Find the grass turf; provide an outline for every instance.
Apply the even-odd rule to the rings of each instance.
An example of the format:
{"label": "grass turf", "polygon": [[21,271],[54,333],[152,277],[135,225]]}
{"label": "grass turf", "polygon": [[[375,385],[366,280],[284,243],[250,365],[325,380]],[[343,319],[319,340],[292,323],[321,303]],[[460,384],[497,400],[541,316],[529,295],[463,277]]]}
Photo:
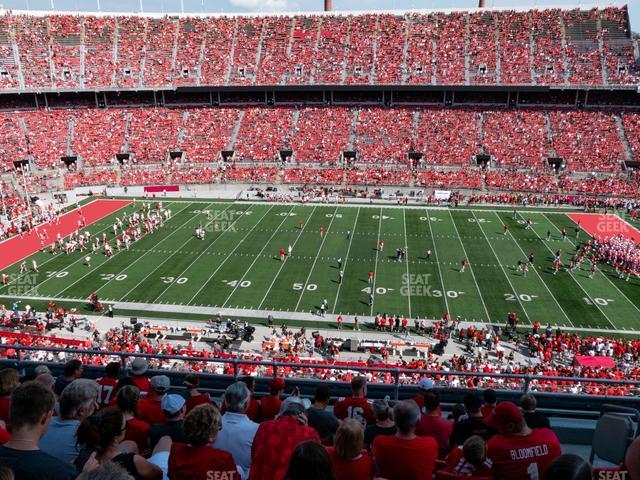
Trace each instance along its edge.
{"label": "grass turf", "polygon": [[[83,263],[84,254],[35,254],[41,273],[19,276],[7,287],[0,288],[3,302],[29,297],[61,299],[58,303],[86,298],[96,289],[102,300],[246,309],[246,317],[256,316],[254,310],[316,313],[322,300],[326,298],[330,314],[369,315],[386,312],[416,318],[440,318],[445,311],[469,321],[504,322],[508,311],[515,311],[526,325],[535,321],[563,326],[636,331],[640,318],[640,280],[622,281],[606,266],[591,280],[587,265],[573,274],[563,271],[554,276],[550,270],[554,251],[562,248],[565,264],[575,245],[574,224],[563,212],[524,211],[514,219],[511,209],[444,209],[319,205],[315,206],[225,202],[165,200],[165,205],[173,210],[173,217],[159,231],[132,244],[130,251],[120,251],[111,258],[94,254],[90,268]],[[109,233],[117,213],[89,227],[92,233]],[[518,260],[524,260],[533,252],[535,265],[525,277],[515,269]],[[291,256],[281,263],[277,251],[290,245],[294,248]],[[205,240],[195,239],[194,228],[201,222],[207,231]],[[397,262],[396,248],[407,246],[407,257]],[[471,264],[464,273],[459,272],[460,262],[466,256]],[[559,229],[565,226],[572,235],[562,242]],[[342,259],[343,281],[340,285],[338,259]],[[524,229],[525,218],[532,218],[533,228]],[[5,273],[18,274],[18,265],[12,266]],[[375,272],[373,284],[368,283],[369,270]],[[508,234],[503,235],[503,223],[511,225]],[[369,289],[373,289],[373,305],[369,305]],[[211,210],[209,219],[204,217],[203,210]],[[552,239],[546,242],[547,231],[551,231]],[[384,251],[377,247],[383,240]]]}

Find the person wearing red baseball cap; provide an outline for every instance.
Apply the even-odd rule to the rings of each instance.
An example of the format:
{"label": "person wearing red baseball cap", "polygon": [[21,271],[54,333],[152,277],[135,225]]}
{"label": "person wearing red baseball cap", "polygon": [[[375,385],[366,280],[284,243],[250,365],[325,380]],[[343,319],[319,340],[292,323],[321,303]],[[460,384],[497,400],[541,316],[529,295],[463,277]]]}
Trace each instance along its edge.
{"label": "person wearing red baseball cap", "polygon": [[269,381],[269,385],[270,395],[263,397],[260,401],[261,419],[262,421],[274,419],[278,413],[282,402],[280,398],[285,388],[285,382],[282,378],[276,377]]}
{"label": "person wearing red baseball cap", "polygon": [[502,402],[497,404],[491,416],[486,419],[488,426],[498,431],[487,443],[487,457],[493,462],[494,475],[497,480],[511,480],[534,479],[542,478],[547,468],[555,459],[561,455],[561,446],[554,432],[548,428],[532,429],[528,427],[520,409],[513,402]]}

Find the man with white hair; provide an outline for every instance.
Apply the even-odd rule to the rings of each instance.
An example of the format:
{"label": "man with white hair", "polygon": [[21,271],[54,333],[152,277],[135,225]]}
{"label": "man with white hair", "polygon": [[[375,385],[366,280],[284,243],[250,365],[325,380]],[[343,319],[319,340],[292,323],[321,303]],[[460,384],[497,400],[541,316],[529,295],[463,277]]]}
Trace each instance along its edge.
{"label": "man with white hair", "polygon": [[224,404],[226,408],[226,412],[222,417],[222,428],[217,437],[213,446],[219,449],[229,451],[233,456],[235,463],[241,467],[245,472],[249,471],[251,464],[251,451],[254,438],[259,426],[258,424],[250,420],[246,414],[247,409],[249,405],[251,394],[248,388],[244,382],[239,381],[230,385],[226,390],[223,396]]}
{"label": "man with white hair", "polygon": [[75,460],[79,453],[76,438],[76,431],[82,420],[93,414],[96,409],[97,403],[98,387],[95,381],[87,379],[76,379],[63,389],[59,399],[59,416],[53,417],[50,427],[40,441],[40,449],[46,453],[61,460],[71,463]]}

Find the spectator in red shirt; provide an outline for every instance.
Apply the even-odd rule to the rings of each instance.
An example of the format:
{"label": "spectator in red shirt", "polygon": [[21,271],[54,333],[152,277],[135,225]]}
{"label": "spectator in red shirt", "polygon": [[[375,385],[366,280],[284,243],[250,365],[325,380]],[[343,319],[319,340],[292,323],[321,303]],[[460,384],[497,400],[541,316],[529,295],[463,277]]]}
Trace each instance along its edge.
{"label": "spectator in red shirt", "polygon": [[421,379],[417,385],[418,391],[418,395],[412,398],[416,403],[420,409],[422,413],[426,413],[424,402],[424,396],[426,392],[433,388],[434,385],[432,379],[426,378]]}
{"label": "spectator in red shirt", "polygon": [[131,365],[131,378],[135,384],[139,389],[141,393],[149,393],[151,389],[150,381],[146,374],[147,374],[148,366],[146,359],[142,358],[135,358]]}
{"label": "spectator in red shirt", "polygon": [[528,427],[520,409],[510,401],[497,404],[492,416],[487,419],[487,423],[498,431],[487,443],[487,457],[493,462],[494,475],[497,480],[520,480],[524,478],[542,478],[547,468],[561,453],[560,443],[552,430],[544,428],[538,429],[532,429]]}
{"label": "spectator in red shirt", "polygon": [[420,480],[431,480],[437,457],[438,446],[436,440],[431,437],[418,437],[415,433],[420,417],[420,411],[416,403],[412,399],[395,404],[393,415],[397,430],[396,436],[377,436],[373,442],[373,457],[378,469],[377,475],[388,480],[403,480],[407,479]]}
{"label": "spectator in red shirt", "polygon": [[291,456],[288,468],[285,476],[286,480],[336,480],[331,460],[325,448],[316,442],[311,440],[300,443],[294,450]]}
{"label": "spectator in red shirt", "polygon": [[196,406],[202,404],[212,404],[211,399],[207,393],[202,393],[198,391],[199,381],[199,377],[195,374],[191,373],[186,375],[183,383],[187,390],[187,396],[186,409],[187,413],[192,410]]}
{"label": "spectator in red shirt", "polygon": [[327,449],[333,463],[336,480],[372,480],[374,471],[372,460],[367,451],[363,449],[364,445],[364,433],[362,425],[357,421],[353,419],[345,419],[338,429],[335,437],[334,446]]}
{"label": "spectator in red shirt", "polygon": [[111,362],[106,365],[105,370],[106,376],[97,379],[96,381],[98,385],[98,400],[97,398],[98,409],[105,408],[112,404],[111,399],[115,392],[114,391],[117,385],[120,368],[120,362]]}
{"label": "spectator in red shirt", "polygon": [[150,447],[149,440],[149,433],[150,425],[136,417],[140,393],[138,388],[132,385],[128,385],[119,390],[117,395],[116,404],[122,413],[125,419],[127,427],[125,434],[125,440],[130,440],[136,443],[139,452],[144,455],[149,452]]}
{"label": "spectator in red shirt", "polygon": [[161,400],[162,398],[170,388],[170,381],[168,377],[164,375],[159,375],[151,378],[149,382],[151,387],[147,397],[141,398],[138,404],[138,417],[143,421],[150,425],[158,423],[162,423],[166,420],[161,407]]}
{"label": "spectator in red shirt", "polygon": [[353,418],[359,421],[363,426],[375,422],[375,416],[369,403],[366,397],[367,393],[367,385],[366,378],[362,376],[356,376],[351,381],[352,396],[338,401],[334,406],[334,414],[338,419],[342,420],[346,418]]}
{"label": "spectator in red shirt", "polygon": [[292,452],[298,444],[308,440],[313,440],[319,443],[320,439],[316,431],[307,425],[306,413],[306,406],[302,399],[293,396],[288,398],[283,402],[278,419],[262,422],[255,435],[252,447],[252,463],[249,480],[284,480]]}
{"label": "spectator in red shirt", "polygon": [[449,444],[449,440],[453,431],[453,422],[452,422],[441,417],[440,410],[439,395],[437,391],[432,389],[426,392],[424,397],[425,407],[427,412],[422,414],[416,430],[416,435],[421,436],[430,436],[435,438],[438,444],[438,458],[443,459],[448,452]]}
{"label": "spectator in red shirt", "polygon": [[495,408],[497,400],[496,392],[492,389],[486,389],[483,393],[483,397],[484,403],[481,408],[481,413],[484,418],[489,418],[493,412]]}
{"label": "spectator in red shirt", "polygon": [[219,411],[209,403],[196,406],[184,419],[184,430],[188,440],[188,444],[178,443],[172,444],[168,462],[168,475],[171,480],[210,480],[216,478],[226,478],[233,480],[240,478],[240,474],[229,452],[217,449],[210,446],[215,441],[221,426],[221,419]]}
{"label": "spectator in red shirt", "polygon": [[11,396],[13,392],[19,385],[19,371],[13,368],[9,367],[0,370],[0,419],[7,424],[10,422],[9,413],[11,402]]}
{"label": "spectator in red shirt", "polygon": [[271,420],[275,418],[279,411],[282,403],[280,399],[285,387],[285,381],[281,378],[273,378],[269,383],[270,394],[264,397],[260,400],[261,420]]}
{"label": "spectator in red shirt", "polygon": [[446,465],[445,470],[459,476],[492,477],[491,461],[486,458],[486,444],[484,439],[477,435],[473,435],[465,441],[463,445],[455,448],[447,456],[445,461]]}

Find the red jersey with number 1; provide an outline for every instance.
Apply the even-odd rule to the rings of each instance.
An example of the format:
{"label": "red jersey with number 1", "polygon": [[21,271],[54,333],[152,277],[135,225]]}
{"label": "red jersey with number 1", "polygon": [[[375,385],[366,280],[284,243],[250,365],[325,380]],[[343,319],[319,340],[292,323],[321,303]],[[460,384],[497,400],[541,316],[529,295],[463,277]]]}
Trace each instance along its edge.
{"label": "red jersey with number 1", "polygon": [[493,463],[494,476],[498,480],[536,480],[543,477],[547,468],[555,459],[561,455],[561,449],[560,444],[554,432],[546,428],[534,429],[529,435],[494,435],[487,443],[487,456]]}
{"label": "red jersey with number 1", "polygon": [[346,418],[352,418],[357,420],[364,426],[375,421],[375,416],[373,413],[371,406],[366,398],[347,397],[335,403],[333,411],[335,416],[339,419],[342,420]]}

